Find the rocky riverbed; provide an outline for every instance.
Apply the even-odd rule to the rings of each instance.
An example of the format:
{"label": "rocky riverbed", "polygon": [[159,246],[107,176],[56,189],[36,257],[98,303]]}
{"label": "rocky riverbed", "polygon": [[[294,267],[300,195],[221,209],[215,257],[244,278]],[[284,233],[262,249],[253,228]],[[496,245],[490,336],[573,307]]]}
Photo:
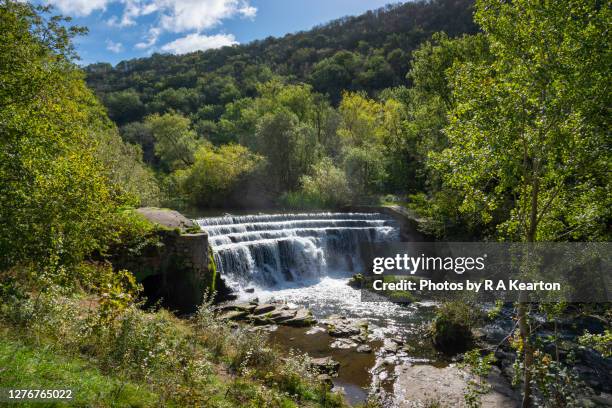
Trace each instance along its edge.
{"label": "rocky riverbed", "polygon": [[[271,341],[280,347],[308,353],[312,358],[313,367],[319,371],[321,379],[329,382],[353,404],[363,403],[368,397],[375,397],[386,407],[406,408],[434,406],[466,407],[464,397],[470,381],[475,381],[474,376],[460,365],[461,355],[450,357],[434,351],[427,324],[413,325],[410,330],[387,331],[380,327],[380,322],[333,313],[318,319],[308,308],[280,300],[261,302],[254,300],[229,303],[218,306],[219,315],[225,319],[253,325],[253,330],[267,331]],[[488,390],[481,397],[482,407],[514,407],[520,405],[520,393],[509,384],[513,373],[514,354],[505,346],[498,343],[512,330],[511,310],[506,310],[496,319],[478,329],[475,335],[479,348],[491,347],[495,352],[496,362],[486,380]],[[575,368],[591,391],[588,398],[583,399],[585,406],[612,406],[610,395],[612,368],[612,359],[604,359],[588,348],[578,352],[578,361]],[[425,315],[431,309],[429,305],[415,306],[423,309]],[[570,341],[569,327],[561,333]]]}

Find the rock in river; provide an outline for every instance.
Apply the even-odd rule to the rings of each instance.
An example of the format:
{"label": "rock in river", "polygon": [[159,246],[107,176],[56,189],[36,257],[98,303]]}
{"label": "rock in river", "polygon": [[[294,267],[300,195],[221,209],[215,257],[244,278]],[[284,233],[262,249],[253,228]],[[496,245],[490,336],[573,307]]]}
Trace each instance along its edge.
{"label": "rock in river", "polygon": [[263,304],[255,307],[252,313],[255,315],[259,315],[267,313],[272,311],[276,309],[277,305],[273,304]]}
{"label": "rock in river", "polygon": [[316,321],[313,317],[311,313],[308,309],[298,309],[296,312],[294,317],[288,320],[281,322],[283,324],[288,326],[299,327],[307,327],[312,325],[316,323]]}
{"label": "rock in river", "polygon": [[315,358],[311,359],[311,367],[317,371],[322,374],[327,374],[333,376],[337,375],[340,365],[340,363],[334,360],[330,357],[322,357],[320,358]]}
{"label": "rock in river", "polygon": [[338,337],[347,337],[359,335],[364,331],[367,330],[368,324],[366,320],[359,320],[349,319],[343,316],[336,315],[332,315],[322,322],[327,326],[329,336]]}
{"label": "rock in river", "polygon": [[[459,407],[466,407],[464,396],[468,381],[472,378],[470,374],[453,365],[442,368],[435,367],[430,365],[417,365],[408,364],[395,367],[397,379],[394,385],[395,406],[399,408],[411,408],[417,406],[440,404],[440,406]],[[481,397],[481,407],[486,408],[512,408],[520,406],[518,396],[512,389],[507,381],[500,375],[499,370],[494,367],[486,380],[492,388]]]}
{"label": "rock in river", "polygon": [[246,318],[248,314],[248,312],[239,310],[228,310],[219,315],[220,320],[231,320],[235,321],[238,320],[242,320]]}

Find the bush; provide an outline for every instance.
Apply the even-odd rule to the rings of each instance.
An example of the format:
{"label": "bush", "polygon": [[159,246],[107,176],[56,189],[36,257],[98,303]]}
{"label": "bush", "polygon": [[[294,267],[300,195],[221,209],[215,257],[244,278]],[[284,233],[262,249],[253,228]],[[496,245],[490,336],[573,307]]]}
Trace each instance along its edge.
{"label": "bush", "polygon": [[302,193],[312,201],[322,203],[326,206],[337,206],[349,204],[351,194],[345,173],[340,169],[335,166],[330,158],[325,158],[318,163],[312,166],[310,175],[306,175],[301,178]]}
{"label": "bush", "polygon": [[242,180],[252,174],[263,162],[263,158],[253,153],[247,148],[240,145],[232,144],[215,147],[209,144],[204,144],[195,153],[193,165],[175,173],[176,184],[180,192],[190,204],[202,207],[221,205],[227,197],[238,184]]}
{"label": "bush", "polygon": [[[229,402],[243,406],[293,406],[295,400],[306,400],[329,407],[340,406],[342,402],[318,382],[310,370],[307,357],[293,354],[286,357],[277,350],[269,346],[263,333],[253,331],[250,326],[234,327],[233,323],[220,320],[216,315],[212,301],[206,301],[190,321],[180,320],[165,310],[150,312],[141,310],[130,295],[132,283],[126,282],[123,273],[113,272],[108,266],[91,265],[82,267],[90,272],[96,270],[100,272],[95,296],[83,294],[76,296],[58,286],[52,286],[34,295],[18,285],[3,284],[0,291],[0,334],[5,326],[34,350],[45,348],[57,356],[66,355],[70,361],[90,361],[103,376],[108,376],[109,387],[113,387],[117,379],[146,388],[161,405],[227,407]],[[226,365],[234,379],[220,382],[215,373],[216,365]]]}
{"label": "bush", "polygon": [[454,301],[445,303],[438,309],[432,325],[433,342],[435,347],[441,351],[448,354],[454,354],[466,351],[473,342],[472,329],[480,317],[480,313],[476,308],[469,304],[461,301]]}
{"label": "bush", "polygon": [[305,175],[300,178],[301,190],[294,192],[285,193],[280,200],[281,204],[290,208],[303,209],[311,209],[332,208],[349,204],[351,200],[351,192],[345,174],[342,170],[335,166],[330,158],[325,158],[318,163],[312,166],[309,175]]}

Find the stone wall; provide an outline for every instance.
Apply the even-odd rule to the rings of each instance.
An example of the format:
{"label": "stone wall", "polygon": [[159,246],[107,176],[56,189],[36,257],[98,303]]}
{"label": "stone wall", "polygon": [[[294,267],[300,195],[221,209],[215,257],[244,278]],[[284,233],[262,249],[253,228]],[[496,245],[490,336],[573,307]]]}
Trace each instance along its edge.
{"label": "stone wall", "polygon": [[193,222],[175,211],[171,210],[149,208],[136,210],[151,222],[157,225],[155,244],[151,244],[132,255],[125,256],[121,259],[116,260],[115,267],[128,269],[135,275],[138,282],[142,283],[148,306],[160,302],[166,307],[181,313],[191,313],[202,303],[204,295],[207,289],[215,290],[216,278],[214,270],[209,263],[209,254],[208,237],[205,232],[189,232],[197,229]]}

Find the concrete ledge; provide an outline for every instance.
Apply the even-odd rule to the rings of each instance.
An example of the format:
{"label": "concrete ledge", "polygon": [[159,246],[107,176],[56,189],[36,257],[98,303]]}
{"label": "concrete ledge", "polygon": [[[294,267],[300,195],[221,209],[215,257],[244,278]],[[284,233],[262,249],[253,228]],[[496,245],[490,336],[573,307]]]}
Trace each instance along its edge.
{"label": "concrete ledge", "polygon": [[135,210],[154,224],[171,229],[178,228],[182,230],[186,230],[197,227],[196,223],[187,218],[177,211],[173,210],[154,207],[143,207]]}

